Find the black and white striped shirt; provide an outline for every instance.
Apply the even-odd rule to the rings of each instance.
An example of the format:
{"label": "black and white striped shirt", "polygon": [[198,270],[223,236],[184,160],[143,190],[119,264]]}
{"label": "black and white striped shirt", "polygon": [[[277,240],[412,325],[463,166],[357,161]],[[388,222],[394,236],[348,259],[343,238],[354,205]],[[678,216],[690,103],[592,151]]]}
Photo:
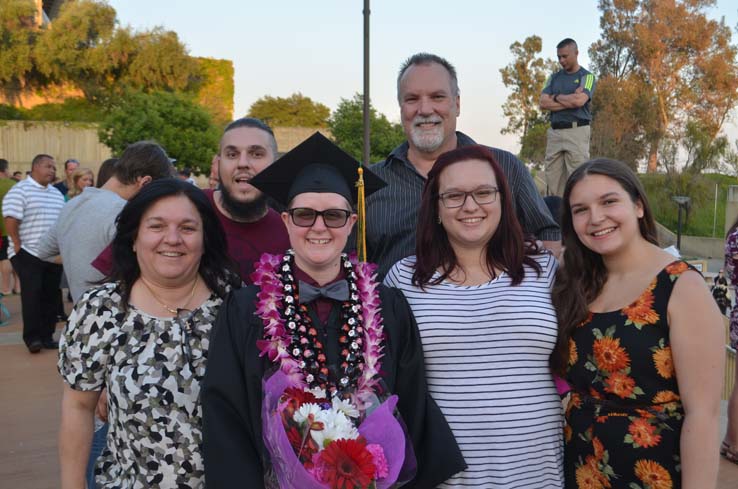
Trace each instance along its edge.
{"label": "black and white striped shirt", "polygon": [[[391,152],[386,160],[373,165],[368,168],[385,181],[387,186],[367,197],[367,261],[375,263],[379,266],[377,273],[380,278],[384,276],[392,265],[401,259],[415,253],[417,219],[422,192],[426,179],[419,173],[408,159],[408,151],[409,145],[407,141]],[[507,179],[516,208],[516,214],[524,230],[541,240],[558,242],[561,238],[559,228],[537,190],[530,174],[520,160],[511,153],[497,148],[489,148],[500,165]],[[458,147],[476,144],[471,138],[461,132],[457,132]]]}
{"label": "black and white striped shirt", "polygon": [[[43,186],[34,180],[29,176],[12,187],[3,198],[2,205],[2,216],[11,217],[21,221],[19,225],[19,237],[21,241],[22,248],[32,255],[37,257],[37,247],[41,238],[55,223],[65,203],[65,199],[59,190],[51,185]],[[9,237],[8,257],[12,258],[15,254],[13,239]]]}
{"label": "black and white striped shirt", "polygon": [[557,320],[550,298],[557,262],[550,254],[534,256],[543,269],[539,278],[531,267],[525,267],[525,279],[514,288],[507,273],[480,286],[460,286],[447,282],[421,289],[410,284],[416,257],[409,257],[396,264],[385,277],[385,284],[403,290],[418,323],[423,346],[429,391],[448,420],[469,468],[448,480],[441,487],[473,487],[503,489],[563,489],[563,445],[561,404],[548,365],[548,359],[556,340]]}

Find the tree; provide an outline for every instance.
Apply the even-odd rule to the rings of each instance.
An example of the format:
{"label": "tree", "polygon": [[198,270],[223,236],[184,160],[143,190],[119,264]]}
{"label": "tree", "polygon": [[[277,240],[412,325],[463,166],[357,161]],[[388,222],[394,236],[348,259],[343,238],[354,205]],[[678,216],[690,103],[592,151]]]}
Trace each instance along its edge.
{"label": "tree", "polygon": [[327,125],[331,110],[326,106],[311,99],[298,92],[286,98],[267,96],[262,97],[252,104],[248,112],[248,116],[260,119],[272,126],[293,127],[323,127]]}
{"label": "tree", "polygon": [[39,31],[35,25],[35,6],[31,0],[6,0],[0,3],[0,87],[7,100],[14,101],[19,92],[23,90],[37,73],[33,61],[33,51]]}
{"label": "tree", "polygon": [[189,55],[176,33],[159,28],[138,32],[117,26],[116,11],[103,0],[67,0],[50,26],[39,26],[35,18],[36,6],[34,0],[3,0],[0,4],[0,89],[7,100],[18,104],[22,99],[22,95],[30,93],[35,89],[49,91],[54,88],[68,94],[80,89],[88,100],[104,103],[128,90],[196,92],[204,80],[199,63]]}
{"label": "tree", "polygon": [[[363,95],[357,93],[351,100],[341,99],[328,124],[336,144],[359,161],[363,161]],[[391,151],[406,139],[401,124],[391,123],[383,114],[379,113],[370,104],[370,162],[384,160]]]}
{"label": "tree", "polygon": [[212,123],[210,115],[202,108],[186,96],[167,92],[156,92],[148,94],[141,92],[132,92],[125,95],[112,109],[101,125],[99,132],[99,139],[118,155],[131,143],[141,140],[155,140],[164,147],[170,156],[177,159],[177,165],[181,167],[188,166],[198,173],[206,173],[210,167],[212,156],[217,151],[219,132]]}
{"label": "tree", "polygon": [[623,80],[634,75],[641,84],[640,104],[651,109],[643,112],[640,127],[642,138],[648,149],[648,171],[653,172],[657,170],[659,149],[682,139],[688,120],[696,118],[714,142],[729,111],[735,106],[738,88],[738,69],[735,46],[731,45],[731,33],[724,23],[708,19],[704,12],[715,4],[714,0],[600,0],[602,39],[591,47],[590,53],[601,80],[607,75]]}
{"label": "tree", "polygon": [[142,91],[191,91],[197,86],[200,70],[198,62],[188,55],[185,47],[180,41],[176,33],[157,27],[150,31],[137,33],[132,36],[132,49],[130,53],[130,58],[120,79],[124,84]]}
{"label": "tree", "polygon": [[538,56],[542,49],[542,42],[539,36],[534,35],[527,37],[521,44],[518,40],[509,47],[514,57],[512,62],[500,70],[503,83],[511,92],[502,107],[503,113],[508,120],[507,126],[501,130],[502,134],[520,134],[520,140],[521,146],[520,157],[539,162],[545,157],[545,138],[547,122],[547,117],[538,107],[539,98],[546,81],[547,76],[557,68],[555,61],[544,59]]}
{"label": "tree", "polygon": [[590,151],[592,155],[603,155],[625,162],[635,171],[638,167],[638,162],[646,156],[645,126],[652,125],[653,112],[649,103],[651,99],[647,95],[647,90],[643,85],[643,81],[636,75],[631,73],[620,79],[613,75],[608,74],[598,80],[597,89],[594,94],[592,102],[593,119],[591,136]]}
{"label": "tree", "polygon": [[520,134],[520,157],[528,161],[542,162],[545,157],[546,131],[548,124],[548,119],[546,114],[540,110],[538,104],[541,92],[545,85],[547,76],[557,69],[556,61],[544,59],[538,56],[542,49],[541,37],[533,35],[528,37],[521,43],[517,41],[509,47],[514,57],[513,62],[500,70],[503,82],[511,92],[507,100],[502,106],[504,115],[508,118],[508,125],[500,132],[505,133]]}
{"label": "tree", "polygon": [[64,4],[52,27],[42,31],[34,51],[37,68],[51,81],[58,84],[71,83],[77,86],[91,99],[98,95],[102,87],[108,86],[113,66],[108,56],[107,43],[112,36],[115,28],[116,12],[111,6],[91,0],[74,0]]}

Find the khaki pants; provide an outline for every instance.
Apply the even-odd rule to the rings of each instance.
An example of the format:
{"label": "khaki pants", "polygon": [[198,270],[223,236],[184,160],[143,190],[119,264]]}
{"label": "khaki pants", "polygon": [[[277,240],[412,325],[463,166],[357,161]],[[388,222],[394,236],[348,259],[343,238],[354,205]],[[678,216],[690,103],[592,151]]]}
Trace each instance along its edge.
{"label": "khaki pants", "polygon": [[564,129],[557,129],[549,128],[547,132],[547,140],[545,162],[545,175],[549,195],[563,196],[566,181],[575,168],[589,159],[590,125]]}

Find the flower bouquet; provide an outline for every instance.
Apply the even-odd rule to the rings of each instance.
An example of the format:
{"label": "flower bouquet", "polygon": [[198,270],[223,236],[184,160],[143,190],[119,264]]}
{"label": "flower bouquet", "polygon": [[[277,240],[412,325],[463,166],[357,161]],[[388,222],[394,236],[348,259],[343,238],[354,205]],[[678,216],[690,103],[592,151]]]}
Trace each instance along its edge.
{"label": "flower bouquet", "polygon": [[[348,400],[334,398],[329,402],[321,390],[291,387],[289,378],[278,369],[264,384],[264,397],[262,417],[264,439],[279,486],[283,488],[320,489],[330,488],[351,489],[380,489],[396,487],[399,478],[408,479],[415,469],[412,448],[408,446],[404,429],[394,414],[398,396],[391,396],[362,419],[360,411]],[[406,459],[407,448],[411,455]]]}

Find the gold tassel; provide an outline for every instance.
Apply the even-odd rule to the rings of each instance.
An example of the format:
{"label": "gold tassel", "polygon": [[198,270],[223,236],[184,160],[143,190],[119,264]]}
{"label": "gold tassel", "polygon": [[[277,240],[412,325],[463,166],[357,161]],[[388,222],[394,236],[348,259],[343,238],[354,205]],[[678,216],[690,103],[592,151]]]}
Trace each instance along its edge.
{"label": "gold tassel", "polygon": [[358,212],[357,237],[357,254],[359,262],[365,262],[367,258],[366,255],[366,219],[365,196],[365,189],[363,175],[363,169],[361,165],[359,165],[358,172],[358,180],[356,184],[358,191],[357,214]]}

